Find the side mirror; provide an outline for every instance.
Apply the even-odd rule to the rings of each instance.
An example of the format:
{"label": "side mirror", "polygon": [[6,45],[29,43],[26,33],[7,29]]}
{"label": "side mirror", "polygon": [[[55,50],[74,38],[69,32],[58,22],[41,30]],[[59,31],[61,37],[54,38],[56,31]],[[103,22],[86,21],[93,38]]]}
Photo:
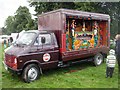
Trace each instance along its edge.
{"label": "side mirror", "polygon": [[45,37],[41,37],[41,43],[44,44],[46,40]]}

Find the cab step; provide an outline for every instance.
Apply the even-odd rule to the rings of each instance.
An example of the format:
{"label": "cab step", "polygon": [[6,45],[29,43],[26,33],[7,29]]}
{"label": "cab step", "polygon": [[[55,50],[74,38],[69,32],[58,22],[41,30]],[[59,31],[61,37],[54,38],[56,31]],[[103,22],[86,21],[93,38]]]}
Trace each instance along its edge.
{"label": "cab step", "polygon": [[88,61],[93,61],[93,58],[86,58],[88,59],[84,59],[77,61],[73,61],[69,62],[66,64],[63,63],[63,61],[59,61],[58,63],[58,67],[67,67],[73,64],[79,63],[87,61],[90,62]]}

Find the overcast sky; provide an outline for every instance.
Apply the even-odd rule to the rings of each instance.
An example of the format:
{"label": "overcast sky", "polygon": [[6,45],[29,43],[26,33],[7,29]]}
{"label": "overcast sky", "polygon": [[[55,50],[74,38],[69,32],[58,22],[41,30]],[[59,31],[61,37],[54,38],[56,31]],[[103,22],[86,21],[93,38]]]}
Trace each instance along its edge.
{"label": "overcast sky", "polygon": [[29,7],[29,2],[28,4],[27,0],[0,0],[0,28],[4,26],[5,21],[8,16],[12,15],[13,16],[16,11],[17,10],[19,6],[27,6],[29,9],[31,14],[35,14],[34,9],[35,8]]}

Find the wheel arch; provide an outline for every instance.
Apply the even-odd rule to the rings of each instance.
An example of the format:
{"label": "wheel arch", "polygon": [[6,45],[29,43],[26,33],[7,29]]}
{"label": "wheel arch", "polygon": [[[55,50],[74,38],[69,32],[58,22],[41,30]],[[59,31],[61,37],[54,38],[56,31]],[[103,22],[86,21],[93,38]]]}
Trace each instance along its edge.
{"label": "wheel arch", "polygon": [[22,73],[26,66],[27,66],[31,64],[34,64],[38,66],[41,74],[43,74],[42,71],[41,65],[40,62],[39,62],[36,60],[32,60],[25,62],[22,68]]}
{"label": "wheel arch", "polygon": [[106,57],[107,57],[107,53],[105,53],[101,51],[102,52],[98,52],[101,53],[103,56],[103,63]]}

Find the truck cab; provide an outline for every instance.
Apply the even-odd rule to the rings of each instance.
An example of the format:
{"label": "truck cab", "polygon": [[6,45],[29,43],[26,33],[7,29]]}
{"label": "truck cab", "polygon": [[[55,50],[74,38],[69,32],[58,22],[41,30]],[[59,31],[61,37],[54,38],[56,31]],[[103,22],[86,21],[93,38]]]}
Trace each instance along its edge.
{"label": "truck cab", "polygon": [[58,63],[59,55],[59,51],[57,41],[55,36],[54,33],[47,32],[47,31],[30,30],[25,32],[24,32],[22,36],[18,38],[14,44],[5,50],[5,58],[4,63],[6,67],[7,68],[12,71],[17,72],[19,74],[21,74],[22,72],[23,78],[26,82],[29,82],[38,78],[40,73],[42,73],[42,70],[50,68],[54,68],[57,67]]}

